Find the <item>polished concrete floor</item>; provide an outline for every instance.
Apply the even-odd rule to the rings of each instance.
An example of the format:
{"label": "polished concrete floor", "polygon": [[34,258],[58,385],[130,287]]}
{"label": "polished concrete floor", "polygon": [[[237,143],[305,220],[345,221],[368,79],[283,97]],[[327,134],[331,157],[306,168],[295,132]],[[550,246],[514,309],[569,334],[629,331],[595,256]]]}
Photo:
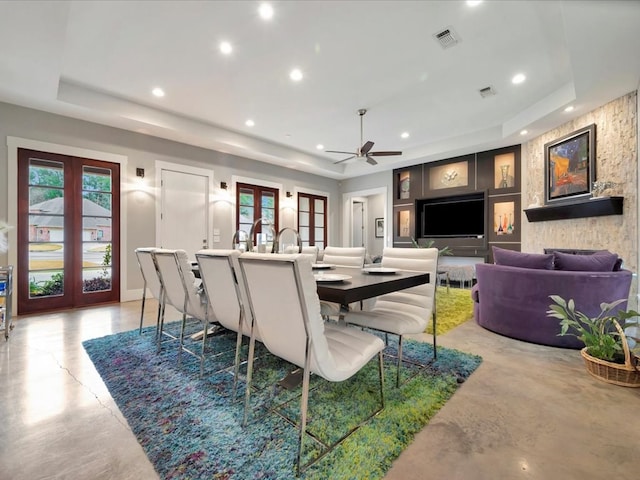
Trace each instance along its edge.
{"label": "polished concrete floor", "polygon": [[[399,457],[385,478],[394,480],[429,479],[500,480],[504,479],[561,480],[639,479],[640,472],[640,390],[610,385],[594,379],[586,373],[578,352],[533,345],[502,337],[485,330],[471,321],[440,337],[441,345],[481,355],[484,362]],[[118,305],[17,318],[10,340],[0,344],[0,480],[77,479],[131,479],[142,480],[158,478],[81,345],[82,340],[137,328],[140,302],[129,302]],[[147,323],[152,324],[154,305],[148,304]]]}

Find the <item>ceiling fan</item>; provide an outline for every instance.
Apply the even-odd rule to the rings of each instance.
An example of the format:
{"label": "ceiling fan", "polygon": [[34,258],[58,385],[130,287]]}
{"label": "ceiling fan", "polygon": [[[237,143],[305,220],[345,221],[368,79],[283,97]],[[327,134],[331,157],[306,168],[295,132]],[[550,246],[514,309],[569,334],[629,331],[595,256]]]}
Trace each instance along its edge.
{"label": "ceiling fan", "polygon": [[361,109],[357,111],[360,116],[360,142],[362,146],[355,152],[338,151],[326,150],[327,153],[341,153],[351,155],[344,159],[334,162],[334,164],[339,164],[353,158],[366,158],[366,162],[372,165],[376,165],[378,162],[372,157],[377,156],[388,156],[401,155],[402,151],[378,151],[372,152],[371,149],[375,143],[371,141],[363,142],[363,118],[367,111],[366,109]]}

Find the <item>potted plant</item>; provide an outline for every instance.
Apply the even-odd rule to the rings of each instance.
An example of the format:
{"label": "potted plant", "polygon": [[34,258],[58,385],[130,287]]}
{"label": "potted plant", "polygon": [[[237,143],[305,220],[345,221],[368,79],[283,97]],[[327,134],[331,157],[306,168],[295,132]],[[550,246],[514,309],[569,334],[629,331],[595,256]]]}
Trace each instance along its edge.
{"label": "potted plant", "polygon": [[[572,299],[567,302],[561,296],[551,295],[551,300],[555,303],[550,305],[547,316],[560,319],[561,331],[559,335],[574,335],[583,342],[585,346],[581,351],[587,370],[596,377],[607,382],[619,385],[634,387],[640,387],[640,359],[635,352],[640,350],[639,339],[625,334],[625,329],[629,327],[637,327],[639,323],[627,321],[640,315],[634,310],[618,310],[614,315],[612,311],[627,299],[621,299],[611,303],[604,303],[600,304],[601,312],[595,317],[590,317],[575,309],[575,305]],[[629,345],[630,339],[634,344],[634,349]]]}

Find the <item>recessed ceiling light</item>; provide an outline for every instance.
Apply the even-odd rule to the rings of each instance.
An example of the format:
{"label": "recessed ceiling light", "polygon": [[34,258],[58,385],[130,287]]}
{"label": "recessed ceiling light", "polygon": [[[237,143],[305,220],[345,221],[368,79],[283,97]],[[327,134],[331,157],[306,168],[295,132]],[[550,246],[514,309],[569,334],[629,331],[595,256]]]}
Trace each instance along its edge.
{"label": "recessed ceiling light", "polygon": [[270,20],[272,18],[274,13],[273,8],[270,4],[266,3],[262,3],[259,8],[259,13],[262,19],[266,20]]}
{"label": "recessed ceiling light", "polygon": [[290,72],[290,76],[291,80],[295,81],[299,81],[302,80],[303,76],[303,74],[301,70],[297,68],[295,68]]}
{"label": "recessed ceiling light", "polygon": [[526,130],[522,130],[520,133],[520,135],[524,135],[528,134],[528,130],[524,129]]}
{"label": "recessed ceiling light", "polygon": [[228,41],[224,41],[220,43],[219,48],[222,54],[228,55],[231,54],[233,49],[231,44]]}
{"label": "recessed ceiling light", "polygon": [[324,150],[324,145],[320,144],[319,144],[315,146],[317,147],[316,148],[319,150]]}
{"label": "recessed ceiling light", "polygon": [[246,119],[245,125],[249,127],[252,127],[256,124],[255,123],[252,119],[248,119],[247,121]]}
{"label": "recessed ceiling light", "polygon": [[474,7],[482,3],[482,0],[467,0],[467,5],[471,7]]}
{"label": "recessed ceiling light", "polygon": [[524,74],[520,73],[518,74],[516,74],[512,79],[512,83],[514,84],[518,84],[522,83],[526,80],[526,76]]}
{"label": "recessed ceiling light", "polygon": [[569,106],[564,109],[565,112],[570,112],[574,110],[574,106]]}
{"label": "recessed ceiling light", "polygon": [[405,139],[409,137],[410,136],[408,132],[404,132],[401,134],[401,138]]}
{"label": "recessed ceiling light", "polygon": [[152,93],[154,96],[159,97],[164,97],[165,95],[164,89],[157,87],[155,88],[153,88]]}

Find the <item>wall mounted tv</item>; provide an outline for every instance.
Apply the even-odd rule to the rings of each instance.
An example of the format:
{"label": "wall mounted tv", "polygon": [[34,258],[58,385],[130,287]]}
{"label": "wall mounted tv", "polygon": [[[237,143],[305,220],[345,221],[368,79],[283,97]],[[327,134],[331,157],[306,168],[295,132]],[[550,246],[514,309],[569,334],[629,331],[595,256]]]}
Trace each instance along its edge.
{"label": "wall mounted tv", "polygon": [[416,213],[419,219],[420,227],[417,233],[424,238],[471,237],[481,237],[485,235],[485,192],[458,196],[418,200]]}

